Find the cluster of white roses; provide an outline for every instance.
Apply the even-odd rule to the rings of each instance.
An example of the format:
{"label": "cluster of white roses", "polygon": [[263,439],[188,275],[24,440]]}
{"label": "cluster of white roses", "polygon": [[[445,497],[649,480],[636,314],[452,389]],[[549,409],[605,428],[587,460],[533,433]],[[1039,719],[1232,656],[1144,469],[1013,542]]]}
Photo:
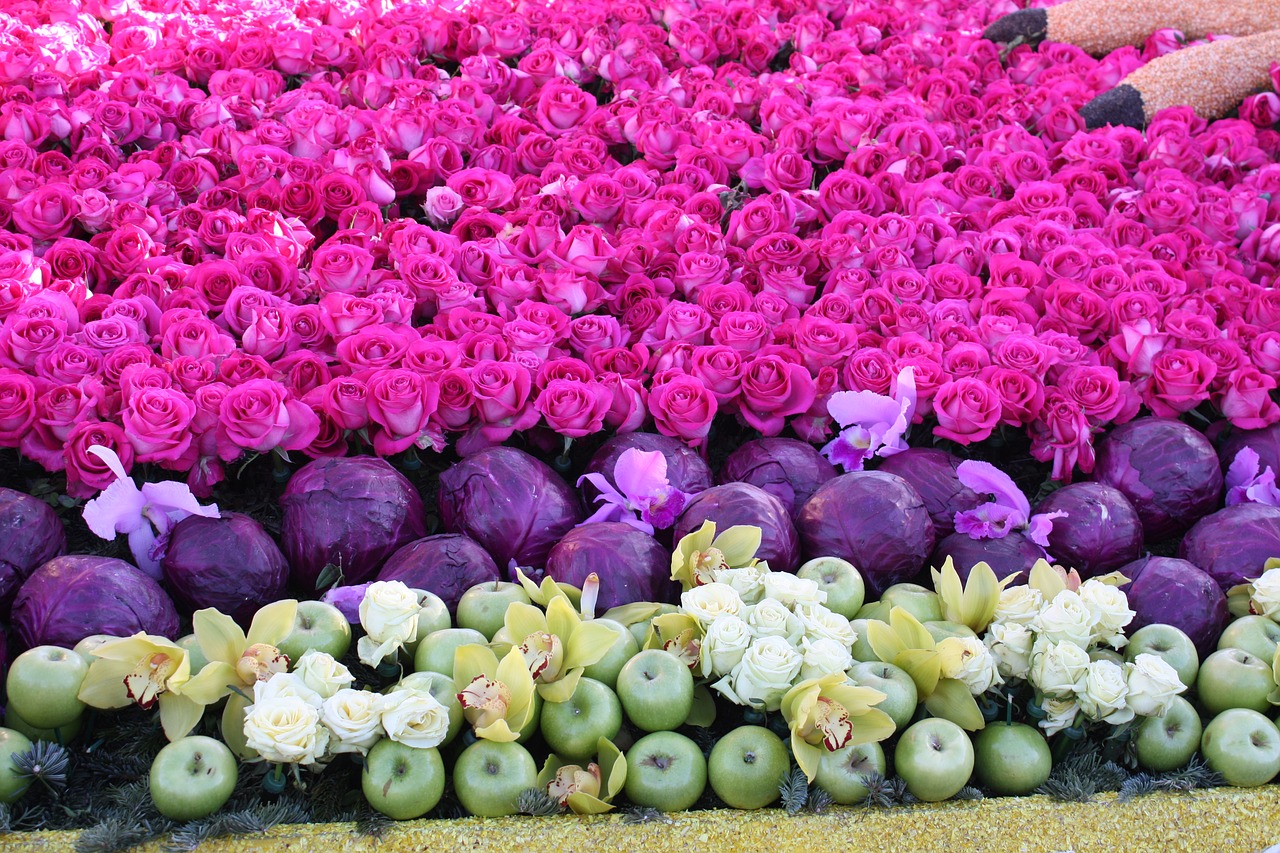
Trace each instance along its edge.
{"label": "cluster of white roses", "polygon": [[800,681],[846,670],[853,664],[851,649],[857,638],[849,620],[825,607],[826,593],[820,590],[817,583],[788,573],[770,571],[764,562],[752,567],[715,570],[713,582],[694,587],[681,595],[682,611],[697,620],[703,633],[699,663],[703,677],[716,679],[711,686],[734,703],[765,710],[777,710],[786,691]]}
{"label": "cluster of white roses", "polygon": [[342,753],[365,753],[383,737],[417,748],[436,747],[445,740],[450,726],[449,710],[429,692],[429,685],[411,675],[384,694],[350,688],[354,678],[348,669],[327,653],[311,650],[302,655],[292,672],[276,674],[254,685],[254,703],[247,708],[244,725],[246,744],[268,762],[307,765],[325,764],[332,756]]}
{"label": "cluster of white roses", "polygon": [[360,661],[375,668],[388,658],[394,659],[401,649],[418,639],[419,617],[426,593],[411,588],[399,581],[369,583],[359,606],[360,623],[366,634],[357,641],[357,651]]}
{"label": "cluster of white roses", "polygon": [[1074,726],[1081,713],[1089,721],[1120,725],[1137,717],[1163,716],[1176,696],[1186,690],[1173,667],[1157,655],[1141,654],[1127,664],[1105,650],[1120,650],[1128,643],[1123,630],[1135,617],[1122,590],[1094,578],[1082,583],[1077,590],[1063,589],[1048,601],[1035,586],[1012,586],[1002,591],[994,619],[984,637],[1003,679],[1026,679],[1043,698],[1041,704],[1046,716],[1039,724],[1050,735]]}

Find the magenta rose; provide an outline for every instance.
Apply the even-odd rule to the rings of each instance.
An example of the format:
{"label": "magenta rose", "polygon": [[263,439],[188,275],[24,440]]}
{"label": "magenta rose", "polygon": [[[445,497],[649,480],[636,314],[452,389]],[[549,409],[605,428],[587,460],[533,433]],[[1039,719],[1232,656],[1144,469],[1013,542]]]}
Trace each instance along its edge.
{"label": "magenta rose", "polygon": [[678,374],[652,388],[649,397],[649,406],[658,431],[665,435],[680,438],[696,447],[705,441],[717,411],[716,398],[694,377]]}
{"label": "magenta rose", "polygon": [[691,374],[700,380],[715,397],[719,405],[727,408],[734,404],[741,388],[741,380],[743,369],[743,358],[739,352],[727,346],[709,346],[696,348],[691,358],[689,368]]}
{"label": "magenta rose", "polygon": [[218,439],[219,456],[226,461],[234,460],[245,450],[265,454],[278,448],[285,450],[302,450],[313,441],[319,429],[319,419],[313,410],[301,401],[290,399],[284,387],[269,379],[251,379],[230,389],[222,401],[219,414]]}
{"label": "magenta rose", "polygon": [[1232,370],[1227,379],[1227,387],[1217,404],[1221,412],[1237,428],[1249,430],[1262,429],[1280,420],[1280,408],[1271,397],[1277,385],[1276,379],[1251,365]]}
{"label": "magenta rose", "polygon": [[532,378],[527,368],[508,362],[481,362],[474,367],[471,374],[474,390],[476,410],[482,421],[487,424],[499,424],[506,420],[517,417],[526,407],[532,387]]}
{"label": "magenta rose", "polygon": [[987,383],[1000,399],[1002,412],[1001,421],[1014,427],[1028,424],[1039,416],[1044,401],[1045,391],[1043,383],[1040,379],[1024,371],[1000,366],[991,366],[983,370],[980,375],[981,380]]}
{"label": "magenta rose", "polygon": [[1155,415],[1162,417],[1175,417],[1194,408],[1208,398],[1210,385],[1216,375],[1217,367],[1208,357],[1198,350],[1170,348],[1160,351],[1151,361],[1151,382],[1146,386],[1143,400]]}
{"label": "magenta rose", "polygon": [[754,358],[744,366],[742,374],[739,411],[744,420],[767,436],[774,436],[781,432],[786,417],[803,413],[813,404],[816,393],[816,385],[807,368],[802,365],[787,361],[776,355],[766,355]]}
{"label": "magenta rose", "polygon": [[939,423],[934,431],[935,435],[966,445],[986,439],[1000,422],[1003,412],[1002,402],[998,394],[983,381],[972,377],[943,382],[938,388],[933,398],[933,409]]}
{"label": "magenta rose", "polygon": [[75,223],[75,217],[81,210],[75,193],[67,183],[49,183],[26,195],[15,204],[12,212],[14,225],[38,241],[50,241],[69,235]]}
{"label": "magenta rose", "polygon": [[167,467],[186,470],[182,461],[192,442],[191,423],[196,413],[196,406],[187,395],[173,388],[142,388],[131,395],[123,407],[121,414],[122,424],[139,462],[155,462],[170,463]]}
{"label": "magenta rose", "polygon": [[553,431],[570,438],[579,438],[599,431],[613,401],[613,395],[607,387],[595,381],[584,382],[561,378],[551,380],[537,397],[535,407]]}
{"label": "magenta rose", "polygon": [[0,445],[8,447],[17,447],[23,436],[29,429],[36,417],[36,405],[39,394],[35,382],[23,372],[0,367]]}
{"label": "magenta rose", "polygon": [[113,423],[97,421],[83,421],[73,428],[67,438],[64,450],[68,496],[83,499],[92,497],[115,482],[116,476],[99,456],[89,452],[89,448],[96,445],[108,448],[116,453],[126,473],[130,471],[134,463],[134,450],[121,427]]}
{"label": "magenta rose", "polygon": [[354,376],[334,378],[328,382],[319,396],[320,409],[334,423],[345,430],[360,430],[369,424],[369,417],[367,394],[367,387],[364,381]]}
{"label": "magenta rose", "polygon": [[374,448],[381,455],[390,455],[404,451],[416,442],[436,410],[439,398],[439,385],[407,369],[382,369],[372,373],[368,380],[367,402],[370,419],[382,428],[374,436]]}
{"label": "magenta rose", "polygon": [[566,78],[557,77],[542,87],[539,93],[535,114],[538,123],[546,133],[554,137],[562,136],[578,127],[596,108],[595,99]]}

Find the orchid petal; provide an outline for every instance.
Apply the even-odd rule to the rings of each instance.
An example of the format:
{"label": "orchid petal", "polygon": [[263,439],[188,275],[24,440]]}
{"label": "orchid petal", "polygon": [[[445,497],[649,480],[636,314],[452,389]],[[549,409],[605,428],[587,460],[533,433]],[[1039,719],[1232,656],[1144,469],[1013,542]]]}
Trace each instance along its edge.
{"label": "orchid petal", "polygon": [[972,694],[964,683],[956,679],[948,678],[939,680],[935,688],[925,701],[925,708],[935,716],[950,720],[968,731],[982,730],[986,722]]}
{"label": "orchid petal", "polygon": [[118,480],[123,480],[128,479],[128,475],[123,466],[121,461],[115,451],[107,447],[99,445],[92,445],[87,451],[99,457],[108,467]]}
{"label": "orchid petal", "polygon": [[827,404],[828,413],[844,428],[855,424],[865,425],[878,423],[891,424],[900,416],[902,404],[892,398],[869,391],[844,391],[833,394]]}
{"label": "orchid petal", "polygon": [[235,666],[247,645],[245,634],[230,617],[213,608],[206,608],[195,612],[193,616],[193,629],[202,652],[208,662],[219,661]]}
{"label": "orchid petal", "polygon": [[614,467],[614,479],[618,488],[626,497],[633,506],[660,487],[668,485],[667,470],[667,461],[665,455],[658,451],[648,452],[632,448],[622,453]]}
{"label": "orchid petal", "polygon": [[276,646],[290,634],[294,627],[298,601],[290,599],[274,602],[261,608],[255,613],[246,639],[248,645],[261,643]]}
{"label": "orchid petal", "polygon": [[1247,486],[1253,484],[1258,478],[1260,459],[1256,451],[1246,446],[1237,453],[1226,474],[1225,480],[1228,490]]}
{"label": "orchid petal", "polygon": [[908,425],[914,421],[914,416],[918,401],[918,393],[914,378],[914,368],[909,366],[902,369],[898,375],[896,381],[897,386],[894,392],[894,397],[902,403],[902,411]]}
{"label": "orchid petal", "polygon": [[221,661],[214,661],[207,664],[182,686],[181,694],[202,705],[209,705],[232,692],[231,686],[240,682],[232,663]]}
{"label": "orchid petal", "polygon": [[164,733],[170,742],[176,741],[186,736],[196,727],[204,713],[205,706],[185,696],[172,693],[164,693],[159,698],[160,717]]}
{"label": "orchid petal", "polygon": [[129,544],[137,568],[152,578],[158,579],[163,575],[159,560],[154,553],[157,537],[149,522],[131,532],[128,536]]}
{"label": "orchid petal", "polygon": [[1066,511],[1059,510],[1048,513],[1042,513],[1031,516],[1026,532],[1027,537],[1033,542],[1043,548],[1047,548],[1049,543],[1048,536],[1052,530],[1054,519],[1069,516]]}
{"label": "orchid petal", "polygon": [[146,503],[142,494],[132,480],[126,477],[113,482],[95,498],[87,502],[83,511],[84,521],[94,534],[106,540],[114,540],[118,533],[130,533],[147,524],[142,514]]}
{"label": "orchid petal", "polygon": [[963,484],[979,494],[992,494],[997,504],[1020,513],[1022,520],[1011,525],[1017,527],[1024,526],[1030,515],[1030,502],[1009,476],[989,463],[975,460],[968,460],[961,463],[956,470],[958,477]]}
{"label": "orchid petal", "polygon": [[186,483],[177,481],[148,482],[142,486],[140,491],[147,504],[165,512],[176,511],[183,513],[183,517],[190,515],[196,515],[208,518],[220,518],[216,504],[202,506],[190,490]]}

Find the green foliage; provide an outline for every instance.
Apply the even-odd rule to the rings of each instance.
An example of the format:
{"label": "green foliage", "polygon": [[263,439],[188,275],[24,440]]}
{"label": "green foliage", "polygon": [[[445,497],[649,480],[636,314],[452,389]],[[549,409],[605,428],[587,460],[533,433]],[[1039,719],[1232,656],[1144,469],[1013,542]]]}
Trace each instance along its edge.
{"label": "green foliage", "polygon": [[1059,800],[1073,802],[1090,802],[1096,793],[1104,791],[1118,791],[1129,777],[1128,773],[1116,763],[1103,757],[1100,750],[1093,748],[1084,748],[1070,755],[1055,765],[1048,780],[1036,791]]}
{"label": "green foliage", "polygon": [[542,817],[560,814],[564,810],[559,802],[550,796],[545,789],[538,787],[531,787],[522,792],[517,799],[516,804],[517,812],[525,815]]}
{"label": "green foliage", "polygon": [[780,780],[779,789],[783,806],[790,816],[795,816],[805,809],[809,797],[809,784],[805,773],[798,767],[794,767]]}

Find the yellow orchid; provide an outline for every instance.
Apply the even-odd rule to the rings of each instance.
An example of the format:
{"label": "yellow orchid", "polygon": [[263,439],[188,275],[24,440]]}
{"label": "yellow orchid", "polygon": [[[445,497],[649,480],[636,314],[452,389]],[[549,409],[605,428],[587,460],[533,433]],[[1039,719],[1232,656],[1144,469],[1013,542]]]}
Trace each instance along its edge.
{"label": "yellow orchid", "polygon": [[1064,590],[1078,590],[1082,580],[1075,568],[1069,571],[1060,566],[1052,565],[1045,559],[1039,559],[1032,567],[1029,574],[1029,586],[1038,589],[1046,602],[1052,601],[1055,596]]}
{"label": "yellow orchid", "polygon": [[93,650],[93,659],[78,694],[80,700],[91,707],[114,710],[135,703],[146,710],[158,704],[163,730],[171,742],[185,737],[199,722],[207,703],[200,702],[183,693],[191,678],[189,657],[186,650],[165,638],[140,632],[126,638],[108,640]]}
{"label": "yellow orchid", "polygon": [[816,776],[823,753],[840,749],[847,745],[883,741],[893,734],[896,726],[888,715],[874,706],[886,698],[886,694],[868,687],[859,686],[849,683],[844,673],[833,673],[820,678],[804,680],[790,689],[782,699],[781,710],[791,732],[791,746],[796,761],[811,783]]}
{"label": "yellow orchid", "polygon": [[610,802],[624,787],[627,771],[626,759],[620,750],[609,740],[603,737],[598,740],[599,763],[591,762],[585,769],[578,765],[566,765],[554,754],[550,755],[538,777],[538,786],[546,788],[549,796],[578,815],[602,814],[615,808]]}
{"label": "yellow orchid", "polygon": [[931,714],[947,719],[970,731],[982,729],[985,724],[984,718],[967,686],[959,679],[942,677],[943,658],[939,654],[935,640],[925,627],[907,611],[900,607],[894,607],[890,612],[889,624],[876,620],[866,622],[867,641],[880,661],[893,664],[906,671],[915,682],[919,696]]}
{"label": "yellow orchid", "polygon": [[[1272,667],[1273,681],[1280,685],[1280,646],[1277,646],[1277,650],[1273,656],[1273,663]],[[1278,686],[1269,694],[1268,701],[1274,705],[1280,705],[1280,686]]]}
{"label": "yellow orchid", "polygon": [[459,646],[455,652],[454,683],[465,718],[472,726],[477,737],[500,742],[517,741],[534,719],[536,694],[533,678],[519,649],[513,647],[500,661],[490,648],[478,644]]}
{"label": "yellow orchid", "polygon": [[517,567],[516,569],[517,581],[521,584],[532,603],[545,608],[556,598],[563,598],[576,608],[579,604],[583,595],[583,591],[567,583],[559,583],[550,577],[544,577],[540,584],[535,583]]}
{"label": "yellow orchid", "polygon": [[566,701],[573,695],[584,668],[598,662],[607,654],[617,636],[608,626],[580,618],[567,596],[552,596],[545,612],[530,604],[515,602],[508,605],[504,625],[504,639],[510,641],[523,657],[543,699],[552,702]]}
{"label": "yellow orchid", "polygon": [[940,569],[932,569],[933,585],[943,605],[943,615],[945,620],[965,625],[981,636],[993,619],[1002,589],[1011,583],[1016,575],[1011,575],[1002,580],[997,580],[994,572],[986,562],[980,562],[973,566],[966,582],[962,582],[949,555]]}
{"label": "yellow orchid", "polygon": [[277,647],[293,629],[297,606],[297,600],[283,600],[263,607],[256,612],[247,635],[230,617],[212,608],[198,610],[193,617],[194,634],[201,651],[209,662],[187,685],[185,693],[209,705],[235,690],[251,693],[253,684],[288,670],[290,661]]}
{"label": "yellow orchid", "polygon": [[682,612],[673,612],[652,618],[644,645],[644,649],[662,649],[674,655],[683,661],[692,669],[699,668],[701,657],[701,646],[704,632],[698,620],[694,617]]}
{"label": "yellow orchid", "polygon": [[712,581],[714,570],[729,568],[741,568],[754,565],[756,553],[761,545],[763,531],[758,527],[747,525],[738,525],[730,527],[717,536],[715,522],[705,521],[698,530],[688,534],[679,541],[672,555],[671,580],[680,582],[684,590]]}
{"label": "yellow orchid", "polygon": [[[1254,601],[1255,585],[1261,579],[1260,575],[1245,583],[1234,586],[1227,591],[1228,606],[1232,616],[1237,618],[1249,615],[1270,615],[1267,609],[1259,605]],[[1280,558],[1269,558],[1264,565],[1262,574],[1274,569],[1280,568]]]}

